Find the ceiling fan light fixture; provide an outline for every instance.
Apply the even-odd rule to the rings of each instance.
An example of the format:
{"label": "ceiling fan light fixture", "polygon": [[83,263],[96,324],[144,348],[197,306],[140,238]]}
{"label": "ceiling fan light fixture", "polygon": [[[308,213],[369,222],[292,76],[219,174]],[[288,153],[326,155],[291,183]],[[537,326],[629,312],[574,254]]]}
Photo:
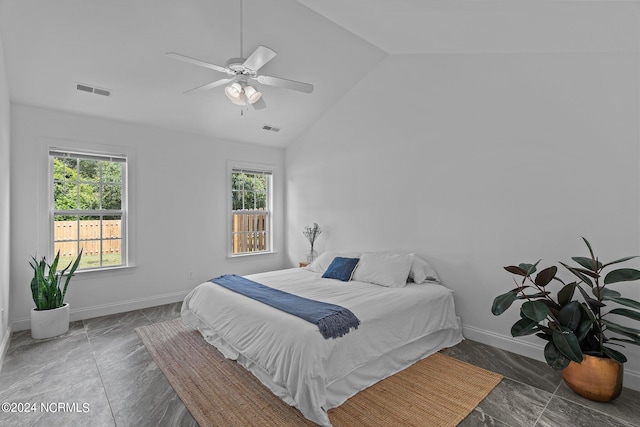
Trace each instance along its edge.
{"label": "ceiling fan light fixture", "polygon": [[246,97],[249,104],[253,104],[258,101],[261,97],[261,92],[260,92],[253,87],[249,85],[247,85],[244,89],[244,93]]}
{"label": "ceiling fan light fixture", "polygon": [[243,53],[243,0],[239,0],[240,4],[240,57],[228,60],[225,67],[173,52],[167,52],[166,55],[178,60],[213,70],[226,75],[225,77],[187,91],[185,93],[207,90],[229,84],[224,89],[226,95],[233,104],[245,106],[251,103],[256,110],[267,108],[262,98],[262,93],[254,87],[248,85],[249,80],[254,80],[263,85],[274,86],[306,93],[312,93],[314,88],[312,84],[276,77],[259,74],[259,70],[276,56],[276,52],[266,46],[260,45],[245,59]]}
{"label": "ceiling fan light fixture", "polygon": [[233,102],[236,100],[238,100],[242,97],[243,91],[243,87],[237,82],[230,85],[225,88],[225,93],[228,98]]}

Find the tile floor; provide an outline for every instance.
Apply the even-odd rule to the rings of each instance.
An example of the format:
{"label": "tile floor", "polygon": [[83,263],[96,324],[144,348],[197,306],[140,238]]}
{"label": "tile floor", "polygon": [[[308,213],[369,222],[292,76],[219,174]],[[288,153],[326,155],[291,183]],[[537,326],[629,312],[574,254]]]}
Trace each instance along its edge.
{"label": "tile floor", "polygon": [[[154,362],[135,332],[135,327],[178,318],[181,304],[177,303],[114,315],[74,322],[68,333],[60,337],[39,341],[31,339],[29,330],[18,332],[13,335],[0,376],[0,402],[12,402],[21,413],[0,411],[0,426],[92,426],[96,427],[107,426],[198,426]],[[640,393],[626,388],[620,398],[611,403],[595,403],[577,396],[563,383],[559,373],[551,370],[545,364],[488,346],[467,340],[457,346],[443,351],[449,355],[504,375],[505,379],[460,425],[464,427],[493,426],[501,427],[640,426]]]}

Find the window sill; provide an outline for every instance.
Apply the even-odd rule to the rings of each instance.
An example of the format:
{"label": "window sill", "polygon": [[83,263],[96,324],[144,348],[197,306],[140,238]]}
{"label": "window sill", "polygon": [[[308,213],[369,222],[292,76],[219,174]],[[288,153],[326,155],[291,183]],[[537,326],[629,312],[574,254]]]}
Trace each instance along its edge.
{"label": "window sill", "polygon": [[244,259],[248,258],[265,256],[274,255],[278,253],[277,251],[270,251],[268,252],[256,252],[252,253],[234,254],[228,254],[226,258],[230,260],[235,259]]}

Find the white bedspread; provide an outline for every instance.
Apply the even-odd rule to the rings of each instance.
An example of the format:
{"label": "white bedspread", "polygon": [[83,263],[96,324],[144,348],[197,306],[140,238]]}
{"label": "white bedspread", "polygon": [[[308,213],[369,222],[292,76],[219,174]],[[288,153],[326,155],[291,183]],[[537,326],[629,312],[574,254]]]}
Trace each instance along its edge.
{"label": "white bedspread", "polygon": [[[343,402],[327,402],[327,388],[353,371],[394,350],[441,330],[456,330],[448,345],[462,340],[454,308],[452,291],[443,286],[435,284],[410,284],[402,288],[388,288],[357,281],[343,282],[331,279],[323,279],[320,274],[299,268],[245,276],[265,285],[308,298],[340,305],[351,310],[361,321],[359,328],[338,339],[325,339],[313,324],[209,282],[199,285],[185,298],[182,309],[183,322],[200,330],[206,340],[217,347],[228,358],[239,360],[276,394],[288,403],[296,407],[309,419],[321,425],[330,425],[326,411]],[[358,387],[352,394],[365,387]]]}

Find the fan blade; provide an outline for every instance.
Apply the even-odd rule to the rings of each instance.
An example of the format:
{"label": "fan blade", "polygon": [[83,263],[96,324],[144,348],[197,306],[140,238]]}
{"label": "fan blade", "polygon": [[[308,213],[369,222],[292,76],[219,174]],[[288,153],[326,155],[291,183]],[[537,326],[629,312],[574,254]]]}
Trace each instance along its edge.
{"label": "fan blade", "polygon": [[273,86],[281,87],[306,93],[312,93],[314,88],[312,84],[305,83],[276,77],[261,75],[259,75],[254,78],[260,83]]}
{"label": "fan blade", "polygon": [[260,99],[252,104],[253,108],[257,110],[265,109],[267,106],[265,102],[264,103],[264,98],[261,97]]}
{"label": "fan blade", "polygon": [[228,78],[224,79],[220,79],[216,81],[197,87],[184,92],[185,94],[188,93],[203,91],[208,90],[221,85],[234,81],[234,78]]}
{"label": "fan blade", "polygon": [[274,58],[277,54],[276,52],[267,47],[260,45],[245,61],[243,64],[244,67],[250,70],[256,71],[266,64],[268,62]]}
{"label": "fan blade", "polygon": [[172,52],[169,52],[165,54],[172,58],[196,65],[204,67],[223,73],[230,75],[236,74],[230,69],[213,64],[206,62],[193,58],[176,53]]}

